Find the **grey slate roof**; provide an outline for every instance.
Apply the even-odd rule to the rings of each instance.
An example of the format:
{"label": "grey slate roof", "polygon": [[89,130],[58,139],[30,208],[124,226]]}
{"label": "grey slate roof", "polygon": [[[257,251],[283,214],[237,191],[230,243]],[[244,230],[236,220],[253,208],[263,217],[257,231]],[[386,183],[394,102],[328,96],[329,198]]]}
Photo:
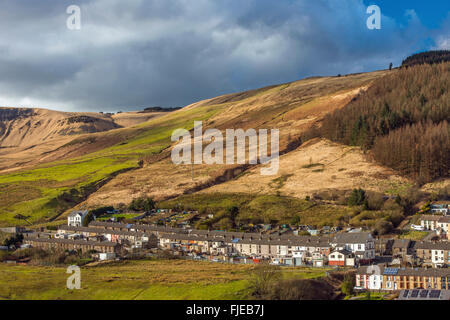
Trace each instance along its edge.
{"label": "grey slate roof", "polygon": [[407,239],[395,239],[393,243],[392,248],[397,248],[408,249],[411,245],[412,244],[411,240]]}
{"label": "grey slate roof", "polygon": [[436,243],[428,241],[416,241],[413,247],[415,249],[435,250],[450,250],[450,242],[436,242]]}
{"label": "grey slate roof", "polygon": [[[442,268],[431,268],[427,269],[423,268],[390,268],[393,269],[399,269],[395,276],[423,276],[428,277],[426,276],[433,277],[450,277],[450,269]],[[357,274],[368,274],[368,268],[371,266],[363,266],[358,268]],[[383,265],[377,265],[380,269],[381,274],[383,274],[386,267]]]}
{"label": "grey slate roof", "polygon": [[59,230],[67,231],[80,232],[86,232],[100,234],[111,234],[116,235],[135,236],[150,236],[153,234],[149,234],[142,232],[125,231],[106,229],[99,228],[83,227],[77,227],[71,226],[63,225],[59,227]]}
{"label": "grey slate roof", "polygon": [[438,221],[441,217],[442,216],[434,215],[425,215],[421,216],[420,220],[423,221]]}
{"label": "grey slate roof", "polygon": [[25,241],[38,242],[67,244],[85,245],[96,246],[100,246],[113,247],[120,246],[118,243],[110,242],[87,241],[81,240],[74,240],[50,238],[34,238],[30,237],[26,239],[25,240]]}
{"label": "grey slate roof", "polygon": [[69,214],[69,217],[74,217],[78,215],[82,216],[88,213],[88,210],[83,210],[85,211],[74,211]]}
{"label": "grey slate roof", "polygon": [[367,240],[372,239],[371,233],[367,232],[361,232],[359,233],[342,233],[338,234],[332,239],[332,243],[341,244],[351,244],[366,243]]}

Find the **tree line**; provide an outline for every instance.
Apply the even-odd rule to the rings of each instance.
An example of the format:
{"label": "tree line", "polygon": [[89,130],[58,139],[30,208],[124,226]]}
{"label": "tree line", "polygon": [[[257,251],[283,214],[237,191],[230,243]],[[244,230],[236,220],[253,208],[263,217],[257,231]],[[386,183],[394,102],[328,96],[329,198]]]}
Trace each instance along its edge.
{"label": "tree line", "polygon": [[445,62],[450,62],[450,51],[448,50],[439,50],[437,51],[431,51],[419,53],[411,56],[405,59],[402,63],[402,67],[410,67],[415,65],[426,64],[435,64]]}

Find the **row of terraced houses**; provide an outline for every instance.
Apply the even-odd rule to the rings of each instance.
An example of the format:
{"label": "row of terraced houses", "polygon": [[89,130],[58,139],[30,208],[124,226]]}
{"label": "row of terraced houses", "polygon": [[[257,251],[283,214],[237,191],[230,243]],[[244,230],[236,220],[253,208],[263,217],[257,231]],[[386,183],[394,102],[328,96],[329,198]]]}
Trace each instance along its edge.
{"label": "row of terraced houses", "polygon": [[355,233],[344,233],[338,234],[334,237],[321,237],[286,235],[268,235],[253,233],[195,230],[189,230],[148,225],[129,225],[117,223],[99,222],[92,222],[89,227],[103,228],[107,229],[141,231],[151,233],[158,237],[159,248],[186,253],[195,253],[226,257],[235,255],[270,260],[276,264],[299,265],[310,264],[318,266],[330,265],[353,266],[371,262],[375,257],[374,239],[369,232]]}
{"label": "row of terraced houses", "polygon": [[193,230],[141,224],[129,224],[93,221],[88,227],[74,226],[60,226],[58,232],[54,235],[41,236],[37,233],[27,235],[25,243],[34,246],[46,248],[82,249],[84,251],[94,250],[98,251],[119,252],[123,246],[129,249],[138,248],[153,248],[157,247],[184,255],[206,255],[212,257],[219,257],[226,262],[227,258],[239,256],[251,258],[257,260],[268,260],[272,263],[281,265],[346,266],[350,267],[373,263],[377,256],[389,256],[398,260],[399,264],[420,265],[435,267],[442,267],[450,265],[450,242],[428,242],[394,239],[381,239],[375,240],[369,232],[348,233],[339,233],[332,237],[304,236],[234,232],[217,231]]}
{"label": "row of terraced houses", "polygon": [[387,267],[383,265],[376,265],[372,266],[363,266],[358,269],[356,275],[356,289],[391,291],[395,291],[415,289],[450,290],[450,269],[444,268],[397,268]]}

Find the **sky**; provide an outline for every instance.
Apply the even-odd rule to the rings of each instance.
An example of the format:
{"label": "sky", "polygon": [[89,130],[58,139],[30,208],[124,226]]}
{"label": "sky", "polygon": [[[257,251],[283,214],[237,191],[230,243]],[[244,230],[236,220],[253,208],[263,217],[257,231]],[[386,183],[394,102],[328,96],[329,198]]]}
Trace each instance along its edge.
{"label": "sky", "polygon": [[[151,106],[178,107],[223,94],[242,91],[297,80],[305,77],[344,74],[386,69],[391,61],[396,67],[410,54],[427,50],[450,49],[450,0],[440,0],[207,0],[1,0],[0,5],[0,106],[23,107],[38,107],[68,111],[99,111],[110,112],[136,110]],[[366,12],[368,5],[377,4],[381,10],[381,29],[368,30],[366,22],[370,15]],[[66,20],[72,16],[65,11],[70,4],[80,6],[80,30],[69,30]]]}

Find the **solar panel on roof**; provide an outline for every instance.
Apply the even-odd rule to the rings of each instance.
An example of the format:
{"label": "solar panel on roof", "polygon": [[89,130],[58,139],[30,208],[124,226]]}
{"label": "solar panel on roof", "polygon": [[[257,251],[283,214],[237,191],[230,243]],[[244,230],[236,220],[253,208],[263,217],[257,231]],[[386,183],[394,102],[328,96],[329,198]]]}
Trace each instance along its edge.
{"label": "solar panel on roof", "polygon": [[420,297],[422,298],[426,298],[428,296],[428,292],[430,291],[427,290],[422,290],[420,293]]}
{"label": "solar panel on roof", "polygon": [[405,290],[403,296],[405,298],[407,298],[409,293],[409,290]]}
{"label": "solar panel on roof", "polygon": [[439,298],[441,293],[441,291],[439,290],[432,290],[430,293],[429,297],[432,298]]}
{"label": "solar panel on roof", "polygon": [[397,275],[399,269],[397,268],[385,268],[384,273],[384,275]]}
{"label": "solar panel on roof", "polygon": [[417,298],[419,293],[419,290],[413,290],[411,294],[412,299],[413,298]]}

